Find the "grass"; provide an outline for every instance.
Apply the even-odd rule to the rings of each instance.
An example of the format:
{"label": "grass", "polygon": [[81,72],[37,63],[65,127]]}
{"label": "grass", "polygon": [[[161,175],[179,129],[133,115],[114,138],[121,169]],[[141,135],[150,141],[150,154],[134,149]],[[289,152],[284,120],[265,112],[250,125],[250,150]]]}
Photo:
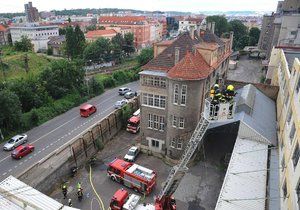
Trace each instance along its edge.
{"label": "grass", "polygon": [[[5,73],[5,77],[7,80],[23,78],[26,78],[38,75],[44,68],[50,65],[51,59],[50,59],[45,56],[36,54],[37,53],[29,52],[27,53],[23,52],[19,52],[15,51],[12,47],[6,47],[2,48],[3,55],[2,56],[3,65]],[[25,68],[24,58],[26,53],[28,57],[28,61],[29,71],[30,72],[26,73]],[[1,68],[0,77],[0,81],[4,81],[4,76],[3,71]]]}

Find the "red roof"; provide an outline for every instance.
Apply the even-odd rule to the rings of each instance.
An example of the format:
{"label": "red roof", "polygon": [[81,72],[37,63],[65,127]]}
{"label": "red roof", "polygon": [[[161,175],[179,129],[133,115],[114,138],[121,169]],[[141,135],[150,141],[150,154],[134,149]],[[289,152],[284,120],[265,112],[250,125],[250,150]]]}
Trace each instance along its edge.
{"label": "red roof", "polygon": [[108,35],[115,35],[118,33],[113,29],[109,29],[107,30],[102,30],[88,31],[86,34],[86,38],[91,38],[103,36]]}
{"label": "red roof", "polygon": [[111,24],[109,23],[122,24],[136,24],[141,23],[145,21],[146,21],[146,17],[142,16],[103,16],[99,18],[99,23],[104,23]]}
{"label": "red roof", "polygon": [[0,31],[6,31],[7,30],[4,26],[0,24]]}
{"label": "red roof", "polygon": [[85,110],[86,110],[92,107],[94,105],[88,104],[84,104],[79,108]]}
{"label": "red roof", "polygon": [[188,51],[187,52],[184,58],[178,63],[168,71],[168,77],[171,78],[189,80],[197,80],[205,78],[211,73],[211,68],[206,62],[202,56],[197,50],[196,53],[192,53]]}

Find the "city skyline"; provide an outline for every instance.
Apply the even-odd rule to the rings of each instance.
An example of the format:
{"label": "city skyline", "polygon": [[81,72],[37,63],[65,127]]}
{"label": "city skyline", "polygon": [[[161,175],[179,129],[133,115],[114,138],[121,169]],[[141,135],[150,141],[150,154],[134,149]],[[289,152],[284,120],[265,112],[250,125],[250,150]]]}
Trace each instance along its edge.
{"label": "city skyline", "polygon": [[[122,0],[116,0],[112,1],[104,0],[100,1],[96,0],[90,0],[86,1],[78,0],[73,0],[71,5],[68,1],[51,0],[46,3],[44,0],[32,0],[33,5],[38,8],[39,11],[46,11],[55,10],[87,8],[110,8],[129,9],[133,9],[151,11],[159,10],[162,11],[173,11],[192,12],[197,13],[201,11],[268,11],[272,11],[276,10],[277,0],[257,0],[249,1],[221,0],[210,1],[208,0],[199,0],[179,1],[163,0],[165,1],[154,0],[150,2],[143,2],[143,4],[136,0],[129,0],[125,2]],[[26,0],[21,1],[17,0],[11,0],[5,3],[1,2],[0,13],[20,12],[24,12],[24,4],[29,2]]]}

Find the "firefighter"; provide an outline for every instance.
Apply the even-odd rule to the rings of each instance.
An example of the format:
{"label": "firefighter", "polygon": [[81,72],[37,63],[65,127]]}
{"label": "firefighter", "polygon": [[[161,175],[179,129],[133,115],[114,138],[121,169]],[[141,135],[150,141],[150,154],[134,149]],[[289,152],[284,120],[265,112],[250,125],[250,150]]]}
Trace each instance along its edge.
{"label": "firefighter", "polygon": [[226,95],[225,97],[227,102],[230,103],[229,108],[229,116],[233,115],[232,114],[234,101],[234,97],[236,94],[235,89],[234,91],[234,86],[232,85],[228,85],[226,89]]}
{"label": "firefighter", "polygon": [[62,186],[62,191],[64,198],[64,200],[67,196],[67,185],[65,181]]}
{"label": "firefighter", "polygon": [[70,198],[68,201],[68,206],[71,207],[72,207],[72,200]]}
{"label": "firefighter", "polygon": [[77,185],[77,189],[81,189],[81,182],[78,182]]}
{"label": "firefighter", "polygon": [[219,89],[219,85],[217,84],[216,84],[211,88],[210,93],[210,98],[213,99],[216,91]]}
{"label": "firefighter", "polygon": [[77,192],[78,200],[81,201],[83,197],[83,193],[82,188],[78,189]]}

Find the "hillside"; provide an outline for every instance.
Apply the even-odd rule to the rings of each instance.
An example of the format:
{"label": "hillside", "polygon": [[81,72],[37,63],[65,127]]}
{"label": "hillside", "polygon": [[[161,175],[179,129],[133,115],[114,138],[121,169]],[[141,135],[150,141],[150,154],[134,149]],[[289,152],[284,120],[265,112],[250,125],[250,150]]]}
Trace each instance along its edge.
{"label": "hillside", "polygon": [[[0,81],[3,81],[5,76],[7,80],[20,78],[24,78],[36,75],[42,70],[50,64],[51,60],[52,59],[45,57],[47,56],[37,54],[32,52],[25,53],[23,52],[17,52],[13,50],[13,49],[9,47],[6,47],[2,49],[3,55],[2,54],[3,67],[0,66]],[[29,69],[28,73],[26,73],[25,68],[25,54],[27,54],[28,58],[28,63]]]}

